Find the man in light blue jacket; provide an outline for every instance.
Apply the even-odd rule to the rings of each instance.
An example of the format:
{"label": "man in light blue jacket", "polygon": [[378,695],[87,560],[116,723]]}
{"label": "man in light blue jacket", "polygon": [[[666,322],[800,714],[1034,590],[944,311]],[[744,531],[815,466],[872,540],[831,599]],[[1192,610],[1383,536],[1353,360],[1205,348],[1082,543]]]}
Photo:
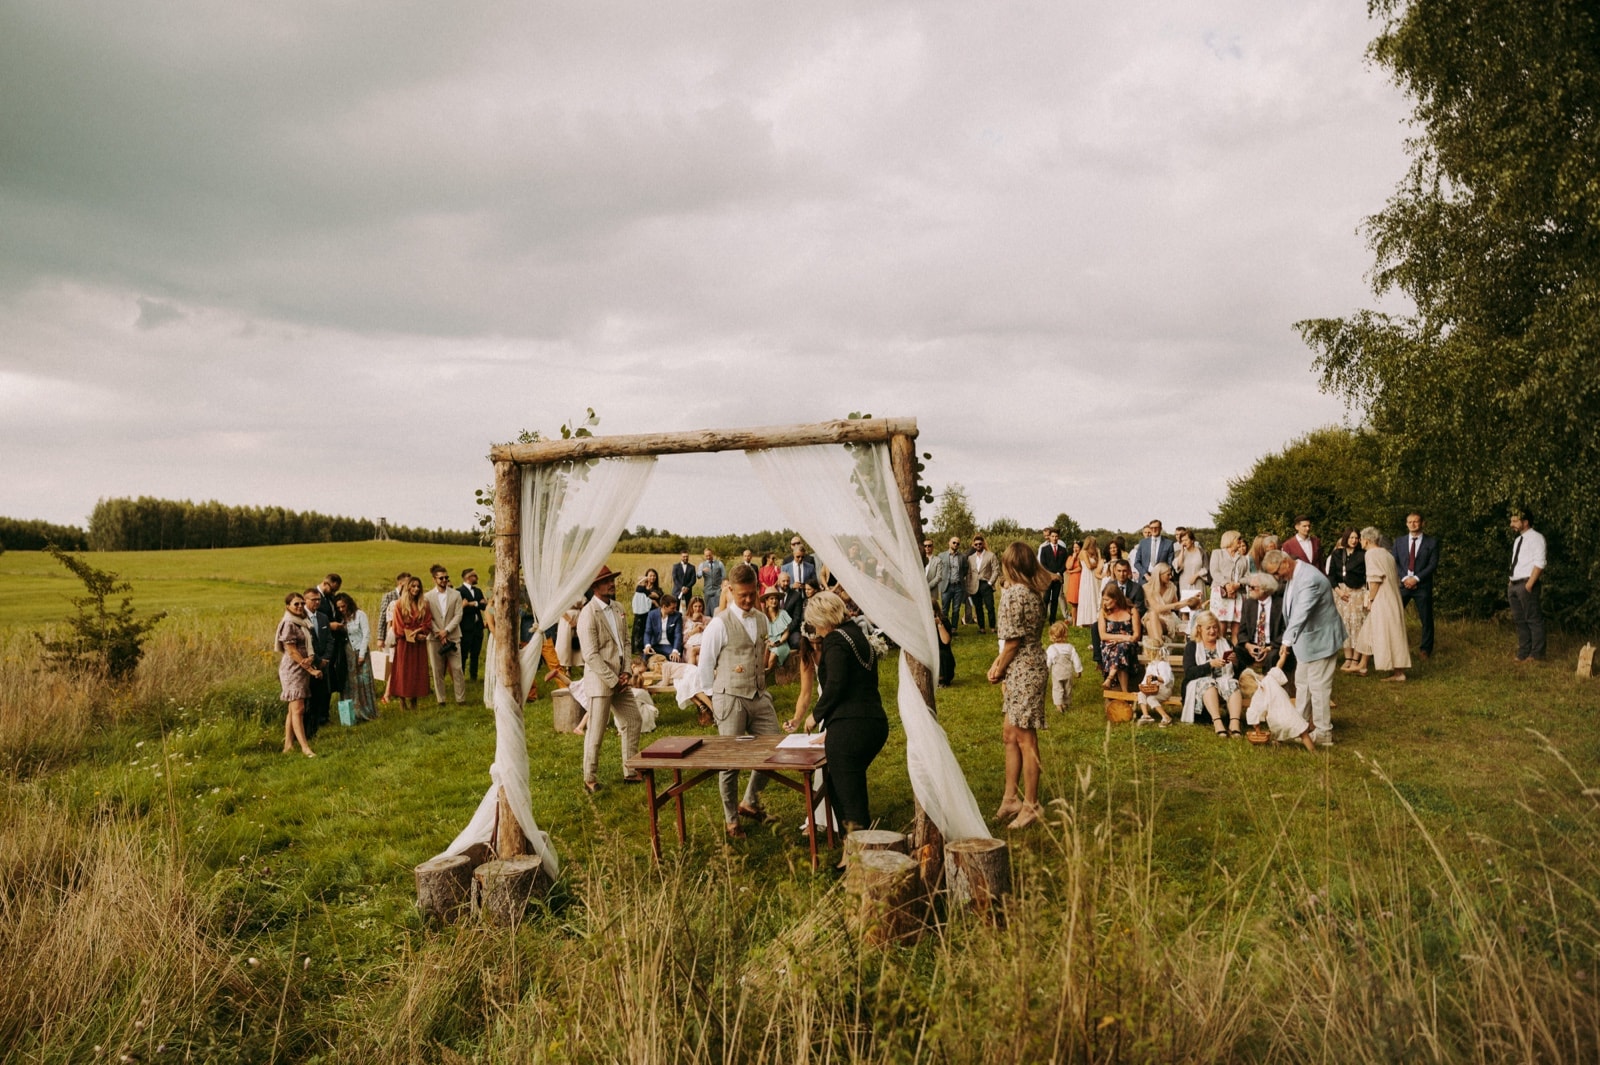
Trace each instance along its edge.
{"label": "man in light blue jacket", "polygon": [[1296,660],[1294,679],[1299,709],[1315,727],[1311,739],[1319,746],[1332,746],[1331,697],[1332,680],[1347,632],[1336,608],[1329,580],[1312,566],[1280,550],[1270,550],[1262,558],[1262,569],[1277,578],[1284,588],[1285,627],[1282,634],[1282,650],[1277,664],[1281,667],[1291,649]]}

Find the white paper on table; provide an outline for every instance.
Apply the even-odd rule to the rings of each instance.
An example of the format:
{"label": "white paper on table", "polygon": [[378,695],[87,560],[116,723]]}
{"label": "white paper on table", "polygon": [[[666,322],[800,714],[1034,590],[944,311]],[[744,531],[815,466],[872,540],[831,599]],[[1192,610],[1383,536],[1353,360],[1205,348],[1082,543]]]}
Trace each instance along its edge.
{"label": "white paper on table", "polygon": [[779,749],[791,749],[798,748],[811,749],[823,747],[825,742],[825,733],[795,733],[783,737],[777,745]]}

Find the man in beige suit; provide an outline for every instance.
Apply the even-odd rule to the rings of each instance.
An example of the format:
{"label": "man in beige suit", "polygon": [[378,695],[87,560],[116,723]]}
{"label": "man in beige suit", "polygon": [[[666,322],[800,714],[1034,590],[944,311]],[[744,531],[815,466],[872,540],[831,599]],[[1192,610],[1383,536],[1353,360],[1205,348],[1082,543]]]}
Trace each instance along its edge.
{"label": "man in beige suit", "polygon": [[[615,716],[622,743],[623,763],[637,755],[642,720],[631,697],[627,632],[620,604],[615,603],[617,573],[603,565],[591,587],[592,597],[580,612],[576,626],[584,668],[582,684],[588,706],[583,762],[583,786],[590,794],[598,790],[598,758],[607,726]],[[643,779],[636,775],[623,775],[624,782],[635,783]]]}
{"label": "man in beige suit", "polygon": [[465,697],[465,679],[460,648],[460,631],[464,610],[460,593],[450,587],[448,571],[440,564],[429,568],[436,587],[425,593],[424,598],[432,614],[433,628],[427,646],[435,696],[438,703],[442,705],[444,701],[444,677],[447,669],[453,683],[455,704],[462,705]]}
{"label": "man in beige suit", "polygon": [[[720,735],[781,735],[781,730],[765,681],[768,620],[757,607],[758,577],[755,570],[743,563],[735,565],[728,579],[731,596],[729,608],[715,617],[703,632],[699,660],[699,689],[712,694],[712,711]],[[728,837],[741,839],[746,835],[739,822],[740,817],[762,822],[769,819],[758,797],[770,778],[765,772],[752,773],[742,801],[738,800],[737,771],[724,771],[718,775]]]}

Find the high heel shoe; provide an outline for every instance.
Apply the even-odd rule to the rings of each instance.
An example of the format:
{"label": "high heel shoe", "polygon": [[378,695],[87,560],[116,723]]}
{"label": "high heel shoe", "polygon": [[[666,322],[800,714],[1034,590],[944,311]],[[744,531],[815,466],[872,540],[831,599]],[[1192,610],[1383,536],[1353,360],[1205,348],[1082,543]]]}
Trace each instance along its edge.
{"label": "high heel shoe", "polygon": [[1042,816],[1043,810],[1039,804],[1024,804],[1015,819],[1007,826],[1008,830],[1015,830],[1027,827],[1038,820]]}

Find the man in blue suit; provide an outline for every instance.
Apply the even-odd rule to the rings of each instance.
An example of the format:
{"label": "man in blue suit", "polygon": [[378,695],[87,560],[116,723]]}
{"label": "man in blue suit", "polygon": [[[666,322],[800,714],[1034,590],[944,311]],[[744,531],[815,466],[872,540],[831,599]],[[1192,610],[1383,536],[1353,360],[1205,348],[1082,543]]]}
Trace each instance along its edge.
{"label": "man in blue suit", "polygon": [[1420,513],[1413,511],[1406,517],[1407,535],[1394,540],[1392,551],[1400,578],[1401,606],[1415,602],[1421,629],[1419,652],[1422,658],[1430,657],[1434,644],[1434,623],[1432,599],[1434,574],[1439,562],[1439,551],[1436,538],[1423,532],[1423,520]]}
{"label": "man in blue suit", "polygon": [[1157,563],[1164,562],[1171,566],[1175,556],[1174,540],[1162,536],[1162,523],[1158,520],[1151,520],[1144,529],[1144,535],[1133,551],[1131,562],[1135,581],[1143,585]]}
{"label": "man in blue suit", "polygon": [[1336,608],[1331,585],[1326,577],[1312,566],[1274,548],[1264,554],[1261,569],[1277,578],[1282,585],[1285,622],[1277,665],[1281,668],[1292,649],[1296,660],[1294,680],[1300,710],[1314,726],[1311,738],[1317,746],[1332,746],[1331,695],[1333,677],[1346,637],[1346,630]]}
{"label": "man in blue suit", "polygon": [[792,556],[781,568],[781,572],[788,576],[790,588],[794,590],[802,590],[807,583],[820,583],[819,577],[815,563],[807,555],[803,541],[797,535],[790,540]]}

